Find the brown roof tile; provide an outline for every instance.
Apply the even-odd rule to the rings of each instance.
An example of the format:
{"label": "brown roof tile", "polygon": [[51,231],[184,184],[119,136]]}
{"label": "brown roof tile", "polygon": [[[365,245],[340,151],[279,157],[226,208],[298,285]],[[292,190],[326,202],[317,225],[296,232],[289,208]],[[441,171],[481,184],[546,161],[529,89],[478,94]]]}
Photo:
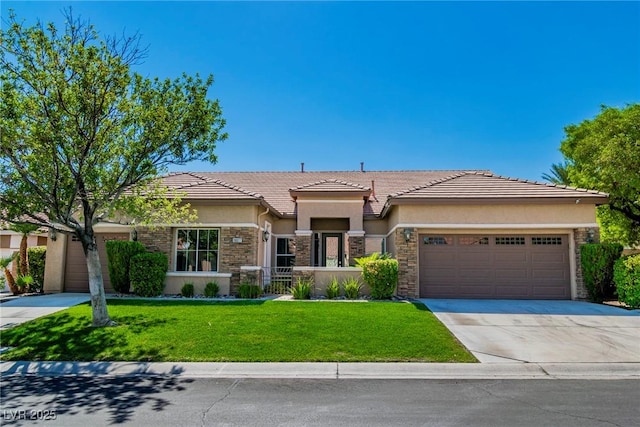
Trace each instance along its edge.
{"label": "brown roof tile", "polygon": [[186,193],[186,199],[234,200],[263,201],[284,216],[295,215],[295,202],[289,191],[316,191],[321,192],[370,191],[369,202],[364,205],[364,215],[380,215],[387,204],[394,200],[418,199],[426,201],[438,199],[463,199],[570,198],[589,198],[605,200],[607,195],[602,193],[497,176],[485,171],[309,171],[299,172],[208,172],[172,174],[162,179],[165,183]]}

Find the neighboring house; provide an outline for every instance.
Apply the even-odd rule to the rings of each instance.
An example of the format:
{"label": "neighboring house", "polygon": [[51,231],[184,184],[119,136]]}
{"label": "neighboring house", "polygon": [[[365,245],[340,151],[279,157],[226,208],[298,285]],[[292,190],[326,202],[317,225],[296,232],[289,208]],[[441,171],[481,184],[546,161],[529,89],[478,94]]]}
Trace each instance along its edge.
{"label": "neighboring house", "polygon": [[[19,251],[20,245],[22,238],[22,234],[8,229],[0,229],[0,258],[8,257]],[[43,233],[32,233],[27,238],[27,243],[28,247],[41,246],[47,246],[47,234]],[[12,262],[9,268],[15,276],[17,274],[16,267],[16,263]],[[4,274],[1,271],[0,274]]]}
{"label": "neighboring house", "polygon": [[[209,281],[218,281],[223,294],[235,292],[239,283],[249,281],[267,284],[274,279],[312,277],[320,288],[332,277],[359,274],[353,259],[374,252],[389,252],[399,261],[398,295],[412,297],[539,299],[581,299],[587,296],[581,277],[579,245],[599,239],[594,207],[608,202],[607,194],[503,177],[480,171],[363,171],[301,172],[231,172],[175,173],[162,178],[165,184],[185,194],[184,200],[198,210],[198,222],[193,224],[160,224],[152,229],[119,225],[96,225],[98,246],[105,266],[104,241],[111,239],[128,239],[133,235],[150,249],[167,253],[170,264],[165,293],[178,293],[184,282],[196,283],[197,292]],[[45,287],[47,291],[88,291],[87,275],[80,243],[59,233],[56,241],[49,241]],[[104,267],[108,292],[108,275]]]}

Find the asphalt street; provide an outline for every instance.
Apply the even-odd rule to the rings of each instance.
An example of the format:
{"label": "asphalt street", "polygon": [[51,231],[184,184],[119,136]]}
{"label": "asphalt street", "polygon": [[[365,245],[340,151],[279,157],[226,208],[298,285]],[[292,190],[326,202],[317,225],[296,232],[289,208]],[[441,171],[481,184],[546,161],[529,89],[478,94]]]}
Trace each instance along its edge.
{"label": "asphalt street", "polygon": [[37,425],[74,427],[113,425],[149,426],[285,425],[350,426],[530,426],[636,426],[640,416],[637,380],[375,380],[245,379],[182,378],[169,376],[90,377],[9,376],[2,378],[2,425],[28,426]]}

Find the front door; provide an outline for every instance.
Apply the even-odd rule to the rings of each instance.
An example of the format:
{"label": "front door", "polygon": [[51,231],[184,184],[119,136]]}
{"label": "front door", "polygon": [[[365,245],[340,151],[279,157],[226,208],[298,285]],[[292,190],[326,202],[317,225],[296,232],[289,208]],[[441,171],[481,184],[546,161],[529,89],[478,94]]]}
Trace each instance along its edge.
{"label": "front door", "polygon": [[343,237],[342,233],[322,233],[322,266],[331,267],[342,267],[344,258],[343,251]]}

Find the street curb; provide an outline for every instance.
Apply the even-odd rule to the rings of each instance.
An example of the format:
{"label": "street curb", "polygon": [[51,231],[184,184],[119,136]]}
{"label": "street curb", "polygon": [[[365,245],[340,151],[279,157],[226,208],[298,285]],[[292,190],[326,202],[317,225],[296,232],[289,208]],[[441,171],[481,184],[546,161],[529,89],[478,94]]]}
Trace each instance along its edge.
{"label": "street curb", "polygon": [[180,378],[225,378],[238,379],[243,378],[266,379],[412,379],[421,380],[464,379],[468,380],[485,379],[590,379],[601,380],[640,379],[640,363],[493,363],[487,364],[465,363],[454,364],[448,363],[342,363],[334,362],[312,363],[208,363],[186,362],[59,362],[37,361],[0,361],[0,376],[33,376],[54,377],[67,376],[94,377],[98,376],[115,377],[142,377],[165,376]]}

